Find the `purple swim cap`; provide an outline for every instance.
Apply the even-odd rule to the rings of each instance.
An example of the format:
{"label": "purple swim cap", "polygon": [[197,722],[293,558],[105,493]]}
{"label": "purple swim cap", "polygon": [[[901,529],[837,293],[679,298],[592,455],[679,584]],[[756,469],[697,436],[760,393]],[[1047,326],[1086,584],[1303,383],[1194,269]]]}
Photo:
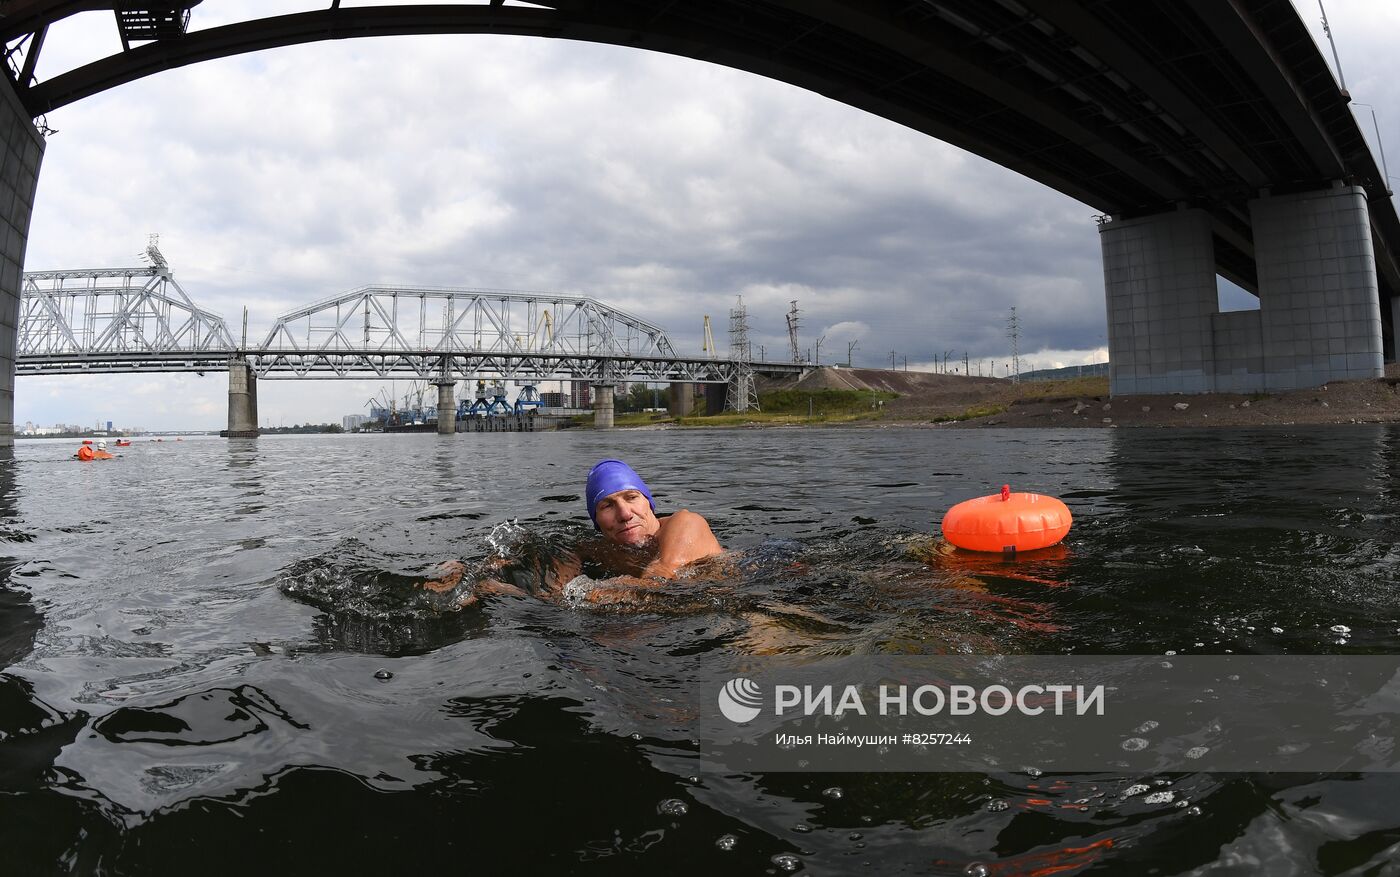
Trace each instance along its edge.
{"label": "purple swim cap", "polygon": [[594,465],[588,475],[586,490],[586,499],[589,516],[596,528],[596,506],[600,500],[620,491],[630,489],[637,490],[646,496],[654,513],[655,509],[654,500],[650,491],[642,479],[632,468],[622,461],[614,459],[604,459]]}

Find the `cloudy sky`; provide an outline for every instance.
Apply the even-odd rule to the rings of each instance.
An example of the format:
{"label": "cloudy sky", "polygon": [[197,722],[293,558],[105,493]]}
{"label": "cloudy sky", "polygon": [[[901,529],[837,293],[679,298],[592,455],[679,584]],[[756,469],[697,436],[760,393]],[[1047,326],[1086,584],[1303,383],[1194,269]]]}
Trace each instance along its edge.
{"label": "cloudy sky", "polygon": [[[284,311],[370,283],[545,290],[588,295],[662,325],[679,351],[700,351],[704,314],[711,316],[721,348],[735,295],[744,296],[756,345],[777,356],[788,348],[784,314],[797,299],[805,349],[823,335],[822,362],[842,359],[855,341],[854,365],[927,367],[947,350],[1002,369],[1010,351],[1004,330],[1009,307],[1019,308],[1023,369],[1105,360],[1102,277],[1093,209],[939,141],[792,86],[701,62],[609,46],[515,37],[453,36],[325,42],[200,64],[146,78],[53,112],[25,270],[134,265],[153,231],[186,293],[235,327],[248,307],[251,338],[261,339]],[[226,414],[226,378],[211,374],[18,378],[15,423],[98,423],[172,429],[222,428]],[[1382,137],[1400,173],[1400,76],[1394,58],[1400,34],[1400,1],[1326,0],[1347,86],[1356,100],[1375,105]],[[340,421],[383,387],[402,393],[408,383],[266,381],[258,388],[264,424]],[[40,60],[39,79],[120,50],[111,13],[88,13],[52,29]],[[192,29],[325,6],[308,0],[207,0],[193,10]],[[1317,0],[1294,0],[1321,42]],[[1370,109],[1361,107],[1362,127],[1371,135]]]}

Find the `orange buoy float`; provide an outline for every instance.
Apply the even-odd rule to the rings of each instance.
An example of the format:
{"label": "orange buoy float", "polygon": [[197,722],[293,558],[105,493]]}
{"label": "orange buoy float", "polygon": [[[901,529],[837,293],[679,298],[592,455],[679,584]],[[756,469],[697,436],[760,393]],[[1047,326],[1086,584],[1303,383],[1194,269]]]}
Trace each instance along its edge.
{"label": "orange buoy float", "polygon": [[1055,545],[1067,535],[1073,520],[1067,506],[1057,498],[1033,493],[1012,493],[1008,485],[1004,485],[1000,493],[968,500],[957,504],[946,513],[941,524],[944,537],[957,547],[975,551],[1009,553],[1030,551]]}

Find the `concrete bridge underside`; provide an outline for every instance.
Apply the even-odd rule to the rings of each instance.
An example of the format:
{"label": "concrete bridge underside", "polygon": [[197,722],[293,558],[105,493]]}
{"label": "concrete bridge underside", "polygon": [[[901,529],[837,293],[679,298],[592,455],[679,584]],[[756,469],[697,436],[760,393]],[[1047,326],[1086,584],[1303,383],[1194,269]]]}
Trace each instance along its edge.
{"label": "concrete bridge underside", "polygon": [[[156,34],[147,42],[41,82],[34,63],[49,24],[78,11],[115,8],[114,2],[28,0],[0,15],[0,35],[11,49],[25,45],[22,64],[0,94],[0,130],[5,134],[0,180],[0,442],[12,436],[14,335],[23,255],[43,145],[31,118],[139,77],[213,58],[318,40],[419,33],[502,33],[611,43],[699,58],[794,84],[938,137],[1063,192],[1111,217],[1102,228],[1113,392],[1276,389],[1379,374],[1381,357],[1394,357],[1400,285],[1400,223],[1386,183],[1343,94],[1298,14],[1286,0],[1100,0],[1094,4],[1038,0],[722,0],[544,2],[515,8],[493,3],[322,9],[182,33]],[[1253,315],[1215,313],[1216,274],[1260,295],[1261,310]],[[184,10],[196,3],[169,0],[142,6]]]}

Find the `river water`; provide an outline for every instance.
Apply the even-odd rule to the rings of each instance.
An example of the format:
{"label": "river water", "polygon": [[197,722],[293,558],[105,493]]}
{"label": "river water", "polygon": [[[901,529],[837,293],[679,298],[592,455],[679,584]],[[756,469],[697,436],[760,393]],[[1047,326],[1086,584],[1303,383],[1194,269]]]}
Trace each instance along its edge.
{"label": "river water", "polygon": [[[1119,775],[746,773],[705,770],[669,691],[699,680],[718,691],[738,656],[905,654],[1392,654],[1400,652],[1400,429],[1358,426],[1240,431],[821,429],[321,436],[139,441],[110,463],[78,464],[67,442],[23,440],[0,465],[0,833],[5,873],[397,873],[426,866],[478,873],[1175,874],[1391,874],[1400,855],[1400,774]],[[454,613],[412,587],[441,560],[536,555],[587,536],[582,479],[593,461],[624,457],[649,479],[661,511],[685,507],[706,515],[736,563],[720,591],[686,590],[643,613],[506,598]],[[945,509],[1004,484],[1063,497],[1077,518],[1064,550],[1017,564],[939,551],[929,537]],[[1170,787],[1189,808],[1122,794],[1133,785]]]}

